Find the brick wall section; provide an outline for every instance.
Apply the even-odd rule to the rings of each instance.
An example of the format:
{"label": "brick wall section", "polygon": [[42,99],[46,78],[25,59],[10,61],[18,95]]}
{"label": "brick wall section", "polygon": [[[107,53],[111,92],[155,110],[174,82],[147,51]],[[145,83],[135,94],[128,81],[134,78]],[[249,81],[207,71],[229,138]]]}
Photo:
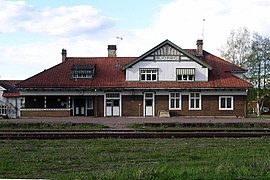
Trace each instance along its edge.
{"label": "brick wall section", "polygon": [[31,111],[30,110],[28,111],[21,111],[21,116],[24,117],[66,117],[70,116],[70,112],[69,110],[63,111],[65,110],[56,111],[58,110],[48,110],[44,111],[46,110],[34,111],[35,110]]}
{"label": "brick wall section", "polygon": [[[135,95],[133,96],[122,96],[122,116],[139,116],[143,116],[143,96],[141,95]],[[140,104],[142,105],[139,105]],[[140,115],[139,114],[140,112]]]}
{"label": "brick wall section", "polygon": [[[233,116],[242,117],[246,116],[246,96],[234,96],[234,110],[227,110],[219,111],[219,96],[202,96],[202,110],[189,110],[189,103],[188,105],[189,95],[182,95],[182,110],[170,110],[170,115],[173,116]],[[143,116],[143,95],[135,95],[133,96],[122,96],[122,116],[139,116],[139,106],[140,108],[140,116]],[[24,117],[65,117],[70,116],[70,111],[52,111],[48,110],[46,111],[43,110],[39,111],[21,111],[21,116]],[[169,110],[169,96],[165,95],[156,95],[155,98],[155,116],[158,116],[159,110]],[[95,117],[104,117],[104,96],[97,96],[94,101],[94,113]],[[141,106],[138,105],[141,104]]]}
{"label": "brick wall section", "polygon": [[167,110],[165,111],[169,110],[169,96],[167,95],[158,95],[156,96],[155,97],[155,116],[159,116],[159,111],[163,110]]}
{"label": "brick wall section", "polygon": [[245,117],[246,115],[246,97],[244,96],[234,96],[234,110],[224,110],[220,111],[219,108],[219,96],[202,96],[202,110],[189,110],[189,104],[188,99],[189,101],[189,96],[187,95],[183,95],[182,98],[182,110],[170,110],[171,117],[172,116],[230,116]]}

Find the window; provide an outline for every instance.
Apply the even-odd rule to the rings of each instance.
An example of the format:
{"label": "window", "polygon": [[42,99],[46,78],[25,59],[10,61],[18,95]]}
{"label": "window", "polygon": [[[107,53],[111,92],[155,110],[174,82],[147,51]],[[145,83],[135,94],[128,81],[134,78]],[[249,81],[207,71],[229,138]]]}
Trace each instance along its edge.
{"label": "window", "polygon": [[157,81],[158,79],[158,69],[140,69],[140,80],[143,81]]}
{"label": "window", "polygon": [[170,93],[169,105],[169,109],[172,110],[181,110],[181,94],[179,93]]}
{"label": "window", "polygon": [[93,77],[93,75],[92,71],[86,71],[80,70],[82,71],[74,71],[73,76],[73,78],[88,78],[92,79]]}
{"label": "window", "polygon": [[93,98],[91,97],[90,96],[87,100],[87,109],[93,109]]}
{"label": "window", "polygon": [[3,105],[1,105],[0,108],[0,115],[6,115],[7,113],[7,107]]}
{"label": "window", "polygon": [[219,110],[233,110],[233,96],[220,96],[219,99]]}
{"label": "window", "polygon": [[199,93],[190,93],[189,98],[189,110],[201,110],[201,94]]}
{"label": "window", "polygon": [[177,81],[194,81],[195,79],[195,69],[193,68],[177,68],[176,71],[176,77]]}
{"label": "window", "polygon": [[119,99],[120,97],[120,93],[106,93],[106,98],[115,99]]}
{"label": "window", "polygon": [[85,78],[92,79],[94,78],[95,68],[96,65],[94,64],[88,64],[84,65],[77,64],[73,65],[72,70],[72,78],[76,79],[79,78]]}
{"label": "window", "polygon": [[153,93],[145,93],[145,98],[152,99],[153,97]]}

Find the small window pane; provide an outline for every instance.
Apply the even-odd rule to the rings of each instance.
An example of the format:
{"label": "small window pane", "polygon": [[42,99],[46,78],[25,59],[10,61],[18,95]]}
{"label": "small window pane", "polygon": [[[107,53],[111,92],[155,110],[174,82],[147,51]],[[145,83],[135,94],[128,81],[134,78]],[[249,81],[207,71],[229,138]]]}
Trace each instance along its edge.
{"label": "small window pane", "polygon": [[119,100],[113,100],[113,106],[119,106]]}
{"label": "small window pane", "polygon": [[93,98],[88,98],[87,103],[87,108],[89,109],[93,109]]}
{"label": "small window pane", "polygon": [[194,108],[194,99],[191,99],[191,108]]}
{"label": "small window pane", "polygon": [[183,80],[186,81],[187,79],[187,75],[183,75]]}
{"label": "small window pane", "polygon": [[221,98],[221,108],[225,108],[225,98]]}
{"label": "small window pane", "polygon": [[157,80],[157,78],[156,74],[153,74],[152,76],[152,80]]}
{"label": "small window pane", "polygon": [[175,108],[174,103],[175,99],[171,99],[171,108]]}
{"label": "small window pane", "polygon": [[180,103],[179,99],[176,99],[176,106],[175,104],[176,107],[174,108],[179,108],[180,107]]}
{"label": "small window pane", "polygon": [[227,108],[231,108],[233,106],[231,105],[232,99],[231,98],[227,98]]}
{"label": "small window pane", "polygon": [[111,104],[111,100],[107,100],[106,102],[106,106],[111,106],[112,102]]}
{"label": "small window pane", "polygon": [[147,99],[146,102],[146,106],[152,106],[152,100],[151,99]]}
{"label": "small window pane", "polygon": [[151,78],[151,74],[147,74],[147,80],[149,80],[150,82]]}
{"label": "small window pane", "polygon": [[196,108],[199,108],[199,101],[201,100],[197,99],[196,100]]}
{"label": "small window pane", "polygon": [[145,80],[145,74],[142,74],[141,76],[141,80]]}

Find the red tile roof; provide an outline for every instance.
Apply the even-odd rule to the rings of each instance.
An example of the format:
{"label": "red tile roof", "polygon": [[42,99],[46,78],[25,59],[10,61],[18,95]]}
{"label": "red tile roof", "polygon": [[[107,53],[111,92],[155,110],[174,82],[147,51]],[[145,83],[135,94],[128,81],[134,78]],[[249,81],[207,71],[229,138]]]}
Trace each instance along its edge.
{"label": "red tile roof", "polygon": [[[232,75],[231,71],[245,71],[245,70],[209,53],[204,50],[204,56],[201,60],[210,65],[213,69],[209,71],[209,81],[207,82],[143,82],[129,82],[125,80],[125,72],[121,70],[125,65],[135,59],[135,57],[95,57],[91,58],[79,57],[69,57],[63,62],[53,67],[23,81],[16,85],[20,88],[84,88],[88,89],[99,88],[162,88],[168,89],[173,88],[185,88],[250,88],[252,85],[246,81]],[[71,78],[71,70],[74,64],[79,64],[83,65],[92,64],[96,64],[96,70],[94,79],[78,79],[76,80]],[[195,50],[185,50],[191,54],[195,56]]]}
{"label": "red tile roof", "polygon": [[23,80],[0,80],[0,86],[4,88],[5,89],[6,89],[3,94],[3,97],[18,97],[20,96],[20,92],[15,86],[16,84],[21,82]]}

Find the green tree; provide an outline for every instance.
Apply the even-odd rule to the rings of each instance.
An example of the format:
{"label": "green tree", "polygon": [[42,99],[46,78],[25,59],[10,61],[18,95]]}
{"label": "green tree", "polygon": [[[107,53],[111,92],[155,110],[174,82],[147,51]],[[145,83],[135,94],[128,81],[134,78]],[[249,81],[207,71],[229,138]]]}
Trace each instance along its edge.
{"label": "green tree", "polygon": [[250,53],[251,37],[250,31],[245,27],[243,27],[236,30],[231,30],[230,34],[227,39],[226,44],[219,49],[221,56],[222,57],[241,67],[242,67],[246,68],[245,63]]}
{"label": "green tree", "polygon": [[270,42],[269,38],[260,36],[258,33],[254,33],[251,45],[251,52],[247,59],[246,64],[248,68],[248,71],[246,75],[247,79],[253,84],[256,90],[257,112],[258,115],[261,115],[263,106],[264,106],[264,101],[266,96],[269,96],[269,89],[268,85],[270,76]]}
{"label": "green tree", "polygon": [[[222,57],[243,68],[247,69],[246,78],[248,80],[252,83],[254,87],[253,92],[253,101],[257,101],[257,110],[258,110],[257,114],[261,116],[262,109],[264,105],[264,101],[266,96],[270,96],[269,90],[270,88],[270,39],[267,37],[262,37],[257,33],[253,33],[253,37],[247,28],[239,28],[239,29],[231,31],[229,37],[228,37],[225,45],[221,47],[220,51],[221,57]],[[256,95],[254,97],[254,91]],[[247,98],[250,100],[252,98]]]}

